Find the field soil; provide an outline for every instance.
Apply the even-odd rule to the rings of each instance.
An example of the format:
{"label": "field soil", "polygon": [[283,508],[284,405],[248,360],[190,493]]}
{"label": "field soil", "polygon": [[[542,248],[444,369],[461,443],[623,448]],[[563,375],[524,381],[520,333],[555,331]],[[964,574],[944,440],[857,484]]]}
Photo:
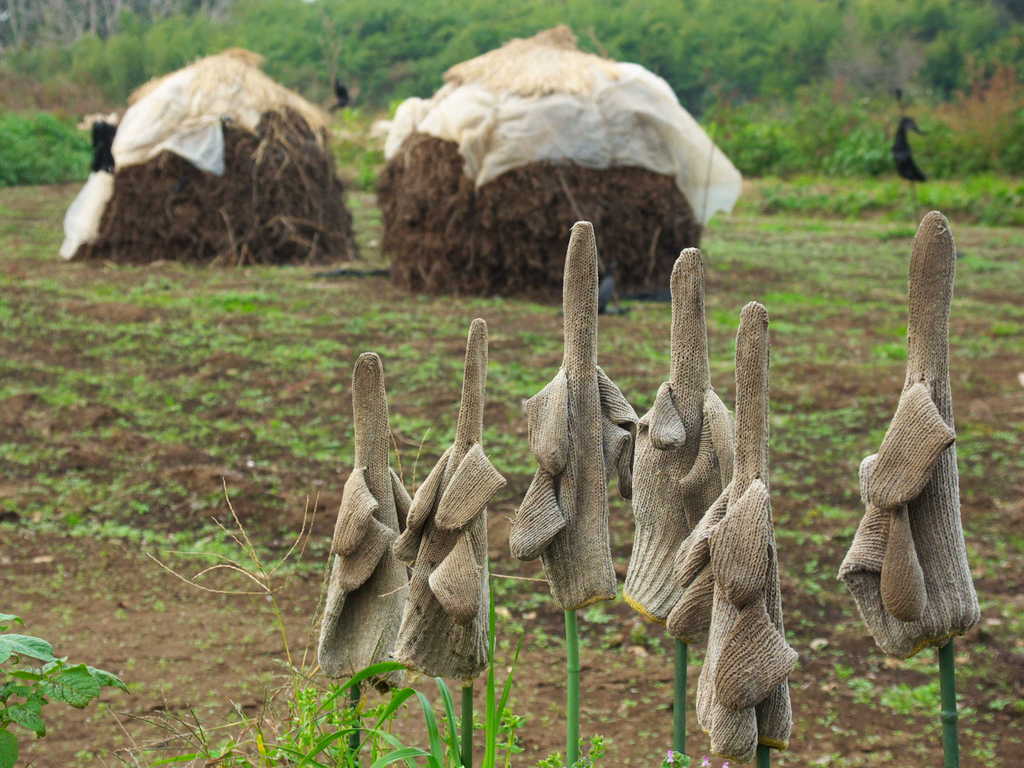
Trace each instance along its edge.
{"label": "field soil", "polygon": [[[81,711],[49,705],[45,739],[23,735],[26,766],[144,765],[195,752],[194,765],[219,765],[210,755],[232,739],[251,751],[256,730],[272,743],[298,667],[311,687],[324,686],[313,652],[324,565],[344,479],[352,467],[350,366],[362,350],[382,354],[391,402],[395,466],[411,490],[422,480],[454,432],[465,333],[473,316],[488,320],[491,341],[485,445],[509,483],[490,510],[490,543],[501,661],[522,641],[510,706],[523,720],[512,765],[529,766],[564,746],[562,617],[540,582],[542,570],[507,554],[508,524],[533,472],[520,403],[551,379],[561,358],[559,307],[530,301],[409,295],[381,276],[325,278],[309,267],[198,268],[173,262],[173,253],[144,266],[60,262],[61,216],[76,187],[0,189],[0,611],[25,617],[23,632],[50,639],[58,654],[115,672],[129,684],[130,694],[107,689],[98,705]],[[750,298],[765,302],[771,317],[772,488],[787,633],[801,659],[790,681],[795,722],[790,750],[772,756],[778,766],[921,768],[941,764],[937,670],[933,650],[906,662],[887,658],[873,645],[836,573],[861,514],[855,471],[862,457],[878,448],[903,383],[906,266],[918,210],[901,222],[806,219],[758,216],[741,208],[714,221],[705,239],[712,383],[730,409],[734,400],[733,351],[739,310]],[[1024,753],[1024,277],[1022,230],[961,225],[951,222],[961,250],[952,320],[952,367],[964,525],[983,617],[980,626],[956,641],[964,766],[1018,766]],[[672,646],[668,637],[617,600],[581,610],[583,735],[605,737],[600,766],[659,766],[671,744]],[[626,302],[627,313],[601,318],[599,361],[642,414],[668,371],[668,306]],[[369,195],[350,199],[366,268],[379,266],[380,218]],[[628,563],[633,526],[629,506],[617,498],[612,505],[613,550],[620,581]],[[690,753],[699,759],[709,748],[691,707],[703,648],[691,648]],[[216,571],[185,583],[209,565],[230,562],[267,571],[288,555],[265,581],[272,594],[238,572]],[[396,736],[425,747],[421,713],[411,704],[397,721]],[[232,507],[254,547],[248,555],[228,534],[236,525]],[[434,698],[432,680],[413,683]]]}

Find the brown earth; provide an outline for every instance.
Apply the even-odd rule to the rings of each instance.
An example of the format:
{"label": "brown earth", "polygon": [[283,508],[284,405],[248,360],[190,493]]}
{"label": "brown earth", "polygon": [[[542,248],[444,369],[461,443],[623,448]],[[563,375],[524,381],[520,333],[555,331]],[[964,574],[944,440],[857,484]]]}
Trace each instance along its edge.
{"label": "brown earth", "polygon": [[[49,705],[50,735],[25,747],[29,764],[39,766],[132,764],[129,751],[147,762],[196,750],[200,722],[214,744],[231,730],[209,730],[234,719],[235,706],[274,734],[290,673],[270,602],[263,596],[233,596],[197,591],[144,555],[154,553],[184,575],[197,573],[208,561],[169,554],[176,534],[198,530],[212,515],[230,525],[227,508],[192,506],[227,483],[242,522],[274,553],[284,553],[301,525],[305,497],[317,514],[305,560],[312,567],[285,572],[275,581],[294,663],[309,657],[320,593],[319,558],[329,537],[346,467],[347,447],[322,463],[260,438],[256,431],[276,412],[306,404],[297,431],[334,410],[340,445],[347,446],[346,391],[333,388],[348,372],[325,368],[327,354],[306,367],[287,368],[234,351],[219,350],[185,360],[153,354],[143,370],[149,380],[234,381],[232,395],[246,387],[273,393],[272,411],[262,412],[230,398],[203,415],[234,425],[195,443],[159,440],[127,405],[116,401],[54,404],[28,390],[0,399],[0,436],[10,452],[54,449],[59,473],[107,484],[147,479],[186,490],[139,516],[117,520],[147,531],[146,543],[70,535],[58,520],[36,519],[24,510],[46,492],[34,483],[53,466],[4,462],[0,479],[0,540],[0,610],[26,616],[25,632],[51,639],[58,653],[118,673],[131,685],[132,693],[104,692],[101,706],[79,711]],[[884,427],[902,380],[901,363],[866,365],[863,351],[893,338],[875,325],[856,337],[864,321],[850,312],[822,315],[817,308],[778,311],[773,348],[773,473],[783,592],[787,629],[802,661],[791,680],[795,725],[790,751],[773,756],[776,766],[924,768],[941,764],[937,712],[914,704],[914,693],[936,679],[930,654],[906,664],[878,653],[833,574],[859,515],[853,478],[861,453],[836,456],[834,442]],[[1024,520],[1022,476],[984,472],[985,456],[964,452],[961,459],[963,510],[984,617],[981,625],[957,644],[964,766],[1018,766],[1024,753],[1024,640],[1017,629],[1024,618],[1024,574],[1017,545]],[[48,280],[74,291],[100,287],[114,297],[148,281],[173,280],[185,296],[209,294],[213,270],[188,270],[164,262],[139,269],[6,256],[1,260],[5,305],[17,312],[37,311],[38,328],[0,341],[2,373],[26,389],[53,381],[57,369],[114,375],[114,361],[93,354],[100,330],[67,324],[68,315],[115,327],[124,338],[153,326],[188,327],[188,310],[46,294]],[[410,424],[395,434],[404,456],[415,455],[424,438],[412,427],[452,412],[458,393],[447,371],[413,381],[418,366],[435,357],[461,362],[464,307],[449,299],[411,298],[382,278],[306,286],[304,272],[234,270],[218,289],[259,290],[272,280],[292,312],[295,286],[318,297],[302,311],[315,318],[368,297],[403,320],[375,318],[339,356],[347,362],[355,348],[395,349],[387,361],[390,392]],[[583,613],[583,732],[608,738],[607,766],[657,766],[670,743],[671,655],[663,634],[616,601]],[[515,675],[512,709],[528,718],[520,732],[524,751],[512,764],[526,766],[563,745],[561,617],[540,585],[498,578],[499,634],[505,659],[521,625],[526,641]],[[1021,360],[1002,350],[970,353],[965,340],[954,348],[957,421],[966,442],[1004,430],[1019,433],[1024,406],[1016,380]],[[558,332],[553,312],[510,301],[471,306],[492,324],[491,365],[554,371],[560,352],[533,339]],[[602,319],[602,335],[615,355],[613,372],[629,393],[654,391],[663,371],[631,353],[643,339],[665,331],[665,315],[637,306],[631,316]],[[738,306],[737,296],[790,288],[786,270],[722,258],[709,271],[709,312]],[[530,479],[524,470],[513,475],[489,522],[494,573],[539,578],[539,565],[513,562],[506,551],[507,521]],[[514,399],[494,397],[485,419],[524,443],[526,426]],[[613,505],[612,532],[617,571],[624,576],[633,528],[629,510],[620,500]],[[852,412],[823,434],[797,434],[785,420],[829,410]],[[959,298],[996,307],[1015,301],[1020,289],[974,291],[968,262]],[[839,352],[823,362],[788,322],[825,328]],[[253,315],[221,315],[217,326],[251,339],[271,332]],[[425,747],[421,716],[410,706],[397,728],[403,740]],[[70,494],[56,512],[89,517],[95,498]],[[733,329],[711,323],[711,353],[728,357]],[[300,347],[318,335],[313,325],[282,330],[282,346]],[[1012,239],[974,228],[963,228],[968,250]],[[742,220],[728,231],[734,241],[763,243],[764,233]],[[986,341],[977,310],[954,327],[961,335]],[[732,400],[731,369],[714,366],[712,375],[724,400]],[[689,709],[691,753],[700,757],[708,747]],[[24,250],[29,237],[20,225],[8,247]],[[694,648],[689,690],[695,683],[701,649]],[[436,457],[427,450],[419,460],[418,478]],[[990,248],[999,258],[1016,258],[1007,245]],[[905,706],[884,703],[902,692],[912,700]],[[51,193],[65,203],[75,190],[69,187]],[[208,584],[239,589],[245,582],[214,581]],[[433,699],[432,681],[415,683]],[[250,455],[264,472],[247,467]]]}

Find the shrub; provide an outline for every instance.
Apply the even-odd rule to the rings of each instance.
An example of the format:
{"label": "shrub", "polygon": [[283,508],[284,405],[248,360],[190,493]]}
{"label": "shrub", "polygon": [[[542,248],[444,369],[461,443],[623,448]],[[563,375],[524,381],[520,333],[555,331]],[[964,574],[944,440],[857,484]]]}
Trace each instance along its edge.
{"label": "shrub", "polygon": [[35,184],[49,184],[83,179],[88,175],[91,156],[90,141],[70,123],[47,113],[26,114],[0,113],[0,135],[4,136],[0,144],[0,186],[9,186]]}

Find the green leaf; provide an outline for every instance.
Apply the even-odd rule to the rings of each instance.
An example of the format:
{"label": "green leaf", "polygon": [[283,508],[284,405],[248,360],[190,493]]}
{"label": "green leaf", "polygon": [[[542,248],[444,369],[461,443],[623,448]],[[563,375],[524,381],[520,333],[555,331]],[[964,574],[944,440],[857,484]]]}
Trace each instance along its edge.
{"label": "green leaf", "polygon": [[14,735],[5,729],[0,730],[0,768],[13,768],[18,758],[19,753],[17,740]]}
{"label": "green leaf", "polygon": [[177,763],[190,762],[199,757],[199,753],[191,753],[189,754],[185,754],[163,759],[150,763],[153,767]]}
{"label": "green leaf", "polygon": [[343,693],[354,687],[359,686],[364,680],[374,677],[385,677],[389,672],[406,669],[403,664],[396,662],[379,662],[362,670],[349,679],[319,705],[317,713],[325,712],[332,708],[336,699]]}
{"label": "green leaf", "polygon": [[332,743],[361,729],[355,728],[345,728],[322,736],[312,747],[307,753],[295,752],[295,756],[300,757],[301,761],[297,768],[310,764],[318,766],[322,764],[315,760],[315,757],[325,750]]}
{"label": "green leaf", "polygon": [[6,630],[10,623],[24,624],[21,618],[15,615],[10,614],[0,613],[0,630]]}
{"label": "green leaf", "polygon": [[6,714],[12,722],[32,732],[38,737],[43,737],[45,734],[45,725],[39,711],[39,705],[33,706],[26,704],[18,704],[7,707]]}
{"label": "green leaf", "polygon": [[27,698],[32,695],[35,689],[29,686],[9,682],[0,687],[0,701],[4,700],[13,695]]}
{"label": "green leaf", "polygon": [[509,670],[506,678],[503,684],[498,710],[498,716],[499,724],[507,708],[507,703],[509,699],[513,682],[514,672],[518,663],[524,635],[520,634]]}
{"label": "green leaf", "polygon": [[41,684],[45,694],[53,699],[65,702],[77,708],[82,708],[95,698],[99,696],[101,687],[99,682],[91,675],[85,665],[77,665],[62,671],[52,679]]}
{"label": "green leaf", "polygon": [[[273,747],[279,753],[283,752],[285,754],[301,760],[297,765],[303,767],[309,765],[315,768],[331,768],[325,764],[318,761],[304,753],[292,747],[282,744],[278,744]],[[338,732],[336,737],[340,739],[343,733]]]}
{"label": "green leaf", "polygon": [[413,689],[407,687],[405,688],[392,690],[391,698],[386,706],[380,712],[377,722],[377,727],[383,725],[406,700],[415,693]]}
{"label": "green leaf", "polygon": [[9,673],[12,678],[22,679],[34,681],[44,680],[44,675],[27,670],[14,670]]}
{"label": "green leaf", "polygon": [[438,724],[430,703],[422,693],[418,691],[414,692],[421,705],[430,743],[430,752],[427,760],[429,768],[441,768],[445,763],[445,749],[440,736]]}
{"label": "green leaf", "polygon": [[16,634],[5,634],[0,636],[0,663],[4,662],[13,654],[24,656],[46,662],[54,660],[53,649],[50,643],[40,638]]}
{"label": "green leaf", "polygon": [[456,756],[460,755],[460,747],[458,739],[458,732],[457,719],[451,694],[449,689],[445,682],[442,678],[438,677],[435,680],[437,684],[441,695],[447,722],[448,748],[451,755]]}
{"label": "green leaf", "polygon": [[86,666],[87,670],[100,685],[104,687],[115,687],[127,692],[129,691],[127,685],[118,677],[112,673],[89,666]]}
{"label": "green leaf", "polygon": [[431,758],[430,754],[421,749],[413,747],[406,747],[402,749],[396,750],[381,757],[372,764],[371,768],[383,768],[388,765],[411,758],[424,757]]}

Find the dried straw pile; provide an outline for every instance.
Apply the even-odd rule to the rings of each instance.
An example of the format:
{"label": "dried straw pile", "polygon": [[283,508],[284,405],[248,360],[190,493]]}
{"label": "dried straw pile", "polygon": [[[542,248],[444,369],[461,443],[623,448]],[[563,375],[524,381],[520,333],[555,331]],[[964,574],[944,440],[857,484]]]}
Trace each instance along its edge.
{"label": "dried straw pile", "polygon": [[320,263],[351,259],[357,254],[351,215],[344,205],[344,185],[335,173],[333,158],[321,146],[305,121],[294,111],[264,113],[254,133],[228,125],[224,126],[225,172],[221,177],[201,170],[171,151],[163,151],[150,161],[116,171],[113,195],[103,214],[97,240],[80,247],[75,258],[99,258],[125,263],[141,263],[164,259],[235,266],[263,263]]}
{"label": "dried straw pile", "polygon": [[498,49],[453,67],[445,75],[445,85],[430,99],[409,99],[401,105],[390,128],[385,150],[388,161],[378,187],[384,229],[382,245],[396,283],[410,290],[477,294],[556,293],[562,281],[565,236],[575,221],[590,220],[599,234],[602,272],[614,274],[619,292],[656,291],[667,283],[679,250],[699,245],[703,223],[717,210],[729,210],[739,190],[739,174],[682,107],[666,83],[638,65],[621,63],[579,51],[570,29],[559,26],[528,39],[513,40]]}
{"label": "dried straw pile", "polygon": [[382,249],[390,258],[393,281],[411,290],[473,294],[552,293],[560,286],[564,267],[566,234],[577,220],[593,222],[605,271],[613,271],[620,291],[656,290],[665,284],[679,250],[699,244],[701,228],[672,177],[635,167],[593,169],[571,164],[533,163],[513,169],[477,189],[463,171],[463,163],[455,144],[417,132],[406,140],[399,157],[387,164],[377,190],[384,226]]}
{"label": "dried straw pile", "polygon": [[[96,238],[79,246],[73,257],[139,263],[164,259],[234,266],[261,263],[320,263],[353,259],[357,253],[351,215],[344,203],[345,190],[327,147],[326,116],[317,108],[260,72],[258,55],[235,49],[201,60],[187,68],[147,83],[134,93],[114,143],[115,170],[112,196],[103,210]],[[181,137],[210,136],[181,150]],[[207,149],[223,136],[223,158]],[[191,150],[199,160],[185,159]]]}

